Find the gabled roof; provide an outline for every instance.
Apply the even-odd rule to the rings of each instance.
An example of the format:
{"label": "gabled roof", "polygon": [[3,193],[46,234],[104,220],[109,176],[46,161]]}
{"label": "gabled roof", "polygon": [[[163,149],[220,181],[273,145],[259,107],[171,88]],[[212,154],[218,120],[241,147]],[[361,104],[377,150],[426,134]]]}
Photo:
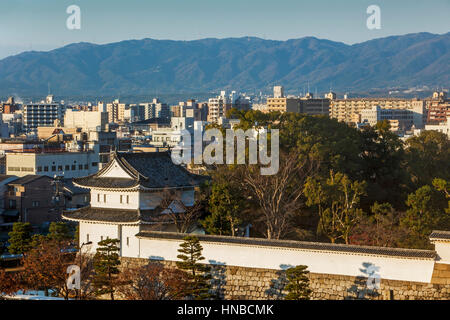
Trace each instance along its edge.
{"label": "gabled roof", "polygon": [[[95,188],[129,189],[141,186],[148,189],[177,188],[199,186],[204,179],[204,177],[190,173],[182,166],[174,164],[169,153],[170,152],[149,152],[129,153],[115,152],[110,162],[101,170],[95,174],[86,177],[73,179],[74,183],[80,187]],[[128,177],[108,177],[106,173],[110,170],[113,163],[117,163],[121,169],[125,172]]]}

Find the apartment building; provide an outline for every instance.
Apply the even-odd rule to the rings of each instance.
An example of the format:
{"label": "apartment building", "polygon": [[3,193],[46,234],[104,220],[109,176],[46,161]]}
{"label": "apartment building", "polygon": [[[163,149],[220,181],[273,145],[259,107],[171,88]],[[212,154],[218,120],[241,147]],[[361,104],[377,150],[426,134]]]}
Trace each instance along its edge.
{"label": "apartment building", "polygon": [[360,115],[361,118],[359,122],[363,123],[367,123],[374,127],[379,121],[387,120],[392,124],[391,129],[394,131],[403,131],[410,130],[414,127],[415,128],[423,128],[423,108],[418,106],[412,109],[390,109],[382,108],[379,106],[375,106],[370,109],[365,109],[361,110]]}
{"label": "apartment building", "polygon": [[450,139],[450,116],[448,116],[446,122],[440,122],[437,124],[429,124],[425,125],[425,130],[436,131],[440,132],[447,135],[448,139]]}
{"label": "apartment building", "polygon": [[[422,119],[421,121],[423,126],[423,117],[426,117],[425,103],[423,100],[415,99],[385,98],[352,98],[350,99],[335,99],[331,100],[330,111],[330,117],[348,123],[356,123],[361,122],[361,114],[362,110],[373,110],[373,108],[378,106],[382,109],[410,110],[415,113],[417,117],[421,115]],[[416,118],[415,124],[419,125],[420,121]]]}
{"label": "apartment building", "polygon": [[109,119],[108,112],[104,111],[79,111],[68,109],[64,116],[64,128],[80,128],[86,131],[99,131],[104,130],[107,126]]}
{"label": "apartment building", "polygon": [[291,112],[302,113],[310,115],[329,115],[330,103],[330,99],[326,98],[323,99],[319,98],[314,98],[313,93],[308,93],[303,97],[284,97],[284,91],[282,86],[274,86],[274,96],[270,98],[267,98],[267,106],[265,109],[266,112],[271,112],[275,111],[284,112]]}
{"label": "apartment building", "polygon": [[21,177],[28,175],[43,175],[51,177],[58,176],[64,176],[64,178],[71,178],[87,176],[98,171],[99,153],[94,151],[74,152],[47,152],[43,153],[39,152],[10,152],[6,154],[6,175],[15,175]]}
{"label": "apartment building", "polygon": [[113,103],[108,103],[106,107],[106,111],[108,112],[108,122],[112,122],[116,123],[124,120],[125,109],[126,109],[130,106],[124,103],[121,103],[119,99],[115,99]]}
{"label": "apartment building", "polygon": [[207,120],[208,122],[217,123],[220,117],[224,117],[226,114],[226,112],[232,108],[232,102],[230,98],[226,95],[226,91],[221,91],[220,95],[216,97],[208,99],[208,113]]}
{"label": "apartment building", "polygon": [[310,93],[304,97],[300,98],[300,113],[302,113],[310,115],[324,115],[328,116],[329,115],[330,107],[330,99],[328,98],[320,99],[322,98],[314,98],[312,94]]}
{"label": "apartment building", "polygon": [[23,107],[23,129],[27,132],[34,131],[40,126],[54,126],[55,122],[62,123],[65,110],[64,106],[61,104],[53,101],[53,95],[47,96],[45,101],[41,101],[40,103],[35,103],[25,104]]}
{"label": "apartment building", "polygon": [[438,124],[442,122],[446,122],[448,117],[450,117],[450,99],[447,99],[447,92],[434,92],[432,98],[426,100],[427,118],[427,124],[433,125],[434,124]]}
{"label": "apartment building", "polygon": [[13,180],[7,184],[7,192],[5,198],[5,209],[9,214],[15,216],[15,221],[28,222],[34,225],[39,225],[46,222],[56,221],[60,220],[60,214],[65,204],[64,197],[59,198],[60,201],[54,201],[55,192],[53,183],[51,178],[46,176],[29,174]]}
{"label": "apartment building", "polygon": [[266,112],[274,112],[278,111],[283,113],[286,112],[300,112],[300,99],[295,97],[290,98],[284,97],[270,97],[272,98],[267,98],[267,101],[266,106],[267,104]]}
{"label": "apartment building", "polygon": [[14,97],[9,97],[7,101],[4,103],[0,103],[0,113],[5,114],[11,114],[15,112],[17,110],[19,110],[19,106],[20,105],[16,104]]}

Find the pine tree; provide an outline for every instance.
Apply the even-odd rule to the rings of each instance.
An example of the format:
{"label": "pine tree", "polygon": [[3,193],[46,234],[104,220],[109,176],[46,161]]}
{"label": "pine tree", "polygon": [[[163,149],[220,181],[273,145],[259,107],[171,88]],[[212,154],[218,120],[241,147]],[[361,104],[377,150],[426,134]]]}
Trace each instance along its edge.
{"label": "pine tree", "polygon": [[202,251],[203,249],[197,237],[193,236],[186,236],[184,241],[180,246],[181,248],[177,250],[180,254],[176,257],[181,260],[176,262],[177,267],[183,271],[187,272],[190,284],[188,291],[186,294],[196,300],[201,300],[211,298],[211,294],[209,293],[211,286],[210,281],[211,277],[210,273],[210,266],[198,262],[205,259],[202,255]]}
{"label": "pine tree", "polygon": [[209,201],[209,208],[211,212],[211,215],[207,216],[201,223],[208,233],[213,234],[226,235],[230,235],[234,236],[237,228],[241,223],[242,221],[239,215],[243,207],[241,190],[234,190],[229,184],[223,183],[213,184],[212,191]]}
{"label": "pine tree", "polygon": [[98,245],[97,251],[94,257],[94,268],[95,272],[93,280],[93,287],[94,285],[96,295],[110,294],[111,300],[114,300],[114,293],[116,290],[116,280],[119,273],[118,267],[121,263],[119,258],[120,244],[120,240],[116,239],[107,239],[99,242]]}
{"label": "pine tree", "polygon": [[306,270],[307,266],[300,265],[286,270],[286,277],[288,282],[284,289],[289,293],[285,296],[285,300],[309,300],[311,295],[312,291],[309,287],[309,279],[307,276],[310,272]]}
{"label": "pine tree", "polygon": [[59,242],[68,242],[72,240],[73,238],[72,232],[70,227],[67,223],[61,222],[52,222],[49,227],[49,233],[47,236],[49,240],[53,240]]}
{"label": "pine tree", "polygon": [[17,222],[13,224],[13,230],[8,233],[10,246],[8,250],[12,254],[23,254],[27,252],[31,249],[32,228],[30,223]]}

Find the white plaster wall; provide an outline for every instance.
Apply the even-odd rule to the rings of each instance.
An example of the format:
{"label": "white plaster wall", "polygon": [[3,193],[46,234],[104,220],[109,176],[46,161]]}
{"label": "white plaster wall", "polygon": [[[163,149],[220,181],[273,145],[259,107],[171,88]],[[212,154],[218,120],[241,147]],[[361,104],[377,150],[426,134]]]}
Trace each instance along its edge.
{"label": "white plaster wall", "polygon": [[439,263],[450,264],[450,242],[435,242],[435,249],[437,253],[438,257],[439,260],[437,262]]}
{"label": "white plaster wall", "polygon": [[[87,239],[87,234],[89,234],[89,240],[93,244],[89,246],[90,251],[94,253],[98,246],[98,242],[101,241],[101,237],[102,235],[104,240],[108,238],[115,239],[120,239],[119,228],[117,225],[90,223],[80,222],[80,235],[79,239],[80,241],[80,245],[89,241]],[[84,247],[83,252],[84,252],[88,249]]]}
{"label": "white plaster wall", "polygon": [[[90,193],[91,195],[91,206],[94,207],[108,208],[129,209],[139,209],[144,210],[155,209],[161,202],[164,197],[163,193],[159,192],[150,192],[128,191],[110,191],[91,189]],[[194,203],[194,190],[186,190],[188,191],[178,192],[175,198],[181,199],[186,206],[192,206]],[[129,197],[129,203],[127,203],[126,198],[127,194]],[[106,193],[106,202],[104,202],[104,196]],[[100,201],[98,201],[98,194],[100,194]],[[122,204],[120,201],[120,197],[122,194]]]}
{"label": "white plaster wall", "polygon": [[[121,255],[123,256],[134,257],[138,257],[139,255],[139,239],[135,236],[139,231],[139,226],[122,226],[121,229]],[[127,242],[127,237],[128,239],[128,245]]]}
{"label": "white plaster wall", "polygon": [[117,161],[115,158],[111,164],[110,164],[109,168],[106,172],[102,173],[101,177],[121,178],[131,178],[131,176],[122,169],[117,162]]}
{"label": "white plaster wall", "polygon": [[[408,259],[403,259],[392,257],[384,257],[356,254],[344,254],[329,252],[282,248],[249,246],[228,244],[222,244],[201,242],[206,263],[216,263],[234,266],[274,269],[281,269],[288,266],[307,265],[310,272],[318,273],[353,276],[365,276],[363,263],[369,263],[378,268],[378,273],[382,279],[387,279],[430,283],[434,266],[434,260]],[[176,240],[161,240],[140,238],[140,255],[131,257],[149,258],[165,260],[177,260],[177,250],[182,241]]]}
{"label": "white plaster wall", "polygon": [[[131,209],[139,209],[139,192],[135,191],[120,191],[116,192],[91,189],[91,206],[94,207],[108,208]],[[104,202],[104,196],[106,193],[106,202]],[[100,201],[98,201],[98,194],[100,194]],[[122,194],[122,204],[120,201],[120,197]],[[127,196],[129,196],[129,203],[127,203]]]}

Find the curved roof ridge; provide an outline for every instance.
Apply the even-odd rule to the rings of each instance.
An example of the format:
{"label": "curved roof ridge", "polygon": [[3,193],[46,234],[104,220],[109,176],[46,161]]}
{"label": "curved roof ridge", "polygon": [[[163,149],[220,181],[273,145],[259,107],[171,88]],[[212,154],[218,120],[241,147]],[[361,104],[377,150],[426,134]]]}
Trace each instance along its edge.
{"label": "curved roof ridge", "polygon": [[139,179],[139,171],[134,168],[124,157],[117,152],[114,152],[114,159],[116,159],[120,167],[132,176],[133,176],[134,179]]}

